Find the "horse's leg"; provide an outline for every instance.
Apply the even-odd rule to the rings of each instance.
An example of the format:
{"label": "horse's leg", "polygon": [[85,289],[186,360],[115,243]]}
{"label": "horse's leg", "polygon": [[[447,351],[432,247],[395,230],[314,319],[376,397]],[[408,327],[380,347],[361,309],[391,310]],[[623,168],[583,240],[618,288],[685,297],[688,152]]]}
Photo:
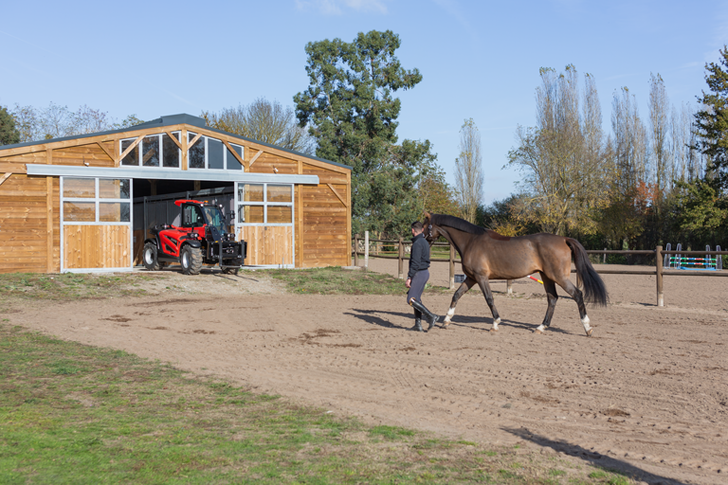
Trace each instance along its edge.
{"label": "horse's leg", "polygon": [[593,327],[590,326],[590,320],[587,314],[586,307],[584,303],[582,291],[577,288],[567,277],[564,281],[559,283],[564,289],[574,300],[577,304],[579,311],[581,322],[588,337],[592,335],[593,331]]}
{"label": "horse's leg", "polygon": [[548,308],[544,319],[542,323],[534,332],[541,334],[544,330],[550,326],[551,321],[558,298],[555,282],[543,274],[545,273],[540,273],[547,296],[548,302]]}
{"label": "horse's leg", "polygon": [[465,281],[459,287],[454,294],[448,311],[446,316],[442,324],[442,328],[446,328],[451,322],[452,317],[454,316],[457,303],[462,295],[466,293],[476,282],[468,276]]}
{"label": "horse's leg", "polygon": [[493,317],[493,327],[491,328],[491,332],[495,332],[498,331],[498,326],[501,322],[501,319],[497,310],[494,304],[494,300],[492,292],[490,287],[488,278],[485,276],[480,276],[476,279],[483,293],[487,303],[492,313]]}

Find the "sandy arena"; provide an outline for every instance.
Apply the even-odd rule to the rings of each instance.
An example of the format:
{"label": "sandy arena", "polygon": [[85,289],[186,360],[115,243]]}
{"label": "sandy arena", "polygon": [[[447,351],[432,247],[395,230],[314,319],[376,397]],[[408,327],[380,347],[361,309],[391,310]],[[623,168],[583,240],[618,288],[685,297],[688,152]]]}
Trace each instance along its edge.
{"label": "sandy arena", "polygon": [[[655,276],[603,275],[612,302],[605,308],[587,307],[595,331],[592,339],[585,336],[575,303],[568,297],[559,299],[551,328],[544,336],[532,332],[542,321],[547,304],[542,285],[527,278],[514,282],[514,297],[505,295],[506,282],[494,282],[495,302],[504,320],[497,333],[490,333],[492,319],[481,293],[476,287],[461,299],[451,326],[424,334],[412,331],[412,313],[402,296],[311,296],[286,294],[277,284],[261,282],[249,273],[236,277],[208,273],[192,278],[168,270],[174,283],[149,290],[157,296],[135,299],[92,300],[27,306],[15,300],[5,322],[79,342],[118,349],[170,363],[198,374],[220,377],[260,392],[272,393],[372,422],[429,430],[445,436],[493,444],[522,444],[523,448],[547,454],[553,453],[626,471],[648,483],[728,484],[728,278],[665,276],[665,307],[655,307]],[[425,295],[424,302],[433,311],[445,314],[451,298],[451,294]],[[433,264],[431,284],[446,286],[448,277],[446,262]],[[396,274],[396,261],[372,260],[370,270]]]}

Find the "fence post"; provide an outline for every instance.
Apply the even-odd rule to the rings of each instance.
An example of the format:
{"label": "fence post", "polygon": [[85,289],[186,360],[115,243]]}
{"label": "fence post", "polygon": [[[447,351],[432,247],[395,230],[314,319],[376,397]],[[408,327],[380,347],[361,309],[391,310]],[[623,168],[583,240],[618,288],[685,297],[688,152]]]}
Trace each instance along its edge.
{"label": "fence post", "polygon": [[450,243],[449,250],[449,287],[451,290],[455,288],[454,274],[454,269],[455,251],[454,246]]}
{"label": "fence post", "polygon": [[399,279],[403,279],[403,264],[404,254],[403,239],[400,235],[399,239],[398,254],[398,277]]}
{"label": "fence post", "polygon": [[354,265],[357,266],[359,265],[359,238],[359,234],[355,234],[354,254]]}
{"label": "fence post", "polygon": [[369,251],[369,231],[365,231],[365,241],[364,262],[364,267],[365,271],[368,271]]}
{"label": "fence post", "polygon": [[656,275],[657,307],[664,307],[663,279],[662,256],[662,246],[658,245],[656,248]]}

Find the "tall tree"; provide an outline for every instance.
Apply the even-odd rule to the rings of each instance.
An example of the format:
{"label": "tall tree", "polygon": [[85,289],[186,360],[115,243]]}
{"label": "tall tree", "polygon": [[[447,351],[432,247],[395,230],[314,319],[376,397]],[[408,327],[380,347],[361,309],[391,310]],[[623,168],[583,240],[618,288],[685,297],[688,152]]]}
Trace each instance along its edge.
{"label": "tall tree", "polygon": [[698,100],[704,107],[695,114],[699,138],[696,145],[709,159],[708,166],[709,176],[716,177],[721,186],[728,187],[728,47],[724,46],[719,52],[720,56],[719,63],[707,63],[705,79],[709,89],[707,94],[704,90]]}
{"label": "tall tree", "polygon": [[[373,230],[397,233],[406,232],[408,223],[396,222],[389,214],[392,209],[409,215],[395,218],[399,221],[416,218],[417,181],[419,176],[428,170],[434,159],[429,142],[406,141],[398,145],[396,131],[401,102],[392,94],[401,89],[411,89],[421,81],[422,77],[417,69],[405,70],[394,53],[400,46],[400,37],[391,31],[360,33],[351,44],[338,39],[313,42],[306,45],[307,60],[306,71],[309,77],[309,88],[295,95],[296,113],[300,126],[306,126],[318,142],[316,156],[352,166],[352,226],[354,231]],[[391,209],[382,207],[382,198],[401,207]],[[398,191],[393,196],[390,190]]]}
{"label": "tall tree", "polygon": [[16,126],[14,118],[5,107],[0,106],[0,145],[6,145],[18,143],[20,142],[20,134]]}
{"label": "tall tree", "polygon": [[477,211],[483,196],[484,175],[482,166],[481,143],[480,133],[472,118],[464,121],[460,131],[460,154],[455,161],[455,172],[456,188],[463,218],[472,223],[476,222]]}
{"label": "tall tree", "polygon": [[607,193],[603,190],[606,170],[612,159],[601,129],[601,115],[596,88],[590,75],[586,77],[587,88],[582,99],[580,92],[577,71],[573,65],[569,65],[561,75],[550,68],[540,69],[542,84],[537,90],[537,127],[526,128],[519,126],[516,134],[519,145],[508,153],[509,163],[525,174],[521,184],[525,192],[521,200],[524,204],[521,214],[527,221],[538,223],[544,231],[560,234],[589,234],[597,230],[592,214],[605,204]]}
{"label": "tall tree", "polygon": [[314,141],[304,128],[298,126],[295,114],[291,107],[285,107],[278,101],[269,101],[264,98],[258,98],[249,104],[231,108],[226,108],[217,113],[204,111],[201,115],[211,127],[273,145],[307,154],[314,154]]}
{"label": "tall tree", "polygon": [[628,245],[643,232],[641,208],[645,205],[637,202],[641,199],[641,188],[647,176],[646,168],[648,148],[648,135],[644,124],[640,117],[636,101],[627,88],[624,87],[614,93],[611,120],[613,137],[612,141],[613,153],[613,173],[607,180],[609,198],[608,205],[600,213],[599,218],[600,230],[612,244],[621,249],[624,244]]}
{"label": "tall tree", "polygon": [[672,156],[669,137],[670,131],[670,107],[663,80],[659,74],[650,76],[649,113],[651,132],[652,164],[652,180],[657,190],[656,211],[659,216],[662,201],[671,188],[672,184]]}

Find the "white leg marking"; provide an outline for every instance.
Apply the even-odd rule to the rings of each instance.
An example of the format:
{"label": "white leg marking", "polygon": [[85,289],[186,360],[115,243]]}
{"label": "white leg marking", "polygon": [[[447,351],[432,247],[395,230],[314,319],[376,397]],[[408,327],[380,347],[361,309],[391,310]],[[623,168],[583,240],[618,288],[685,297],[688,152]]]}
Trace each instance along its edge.
{"label": "white leg marking", "polygon": [[592,329],[592,327],[590,325],[590,320],[588,316],[585,316],[584,319],[581,320],[583,326],[588,336],[589,334],[590,336]]}
{"label": "white leg marking", "polygon": [[448,325],[450,322],[455,313],[455,308],[450,307],[443,322],[444,325]]}
{"label": "white leg marking", "polygon": [[498,325],[501,323],[501,319],[499,318],[498,318],[493,321],[493,330],[497,330],[498,329]]}
{"label": "white leg marking", "polygon": [[545,331],[545,327],[542,323],[536,330],[537,333],[543,333]]}

